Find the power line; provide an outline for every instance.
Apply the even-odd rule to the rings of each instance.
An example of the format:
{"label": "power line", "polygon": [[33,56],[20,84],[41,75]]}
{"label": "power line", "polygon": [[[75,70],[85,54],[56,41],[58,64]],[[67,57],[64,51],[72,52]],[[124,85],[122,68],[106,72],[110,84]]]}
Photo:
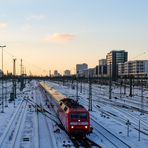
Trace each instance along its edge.
{"label": "power line", "polygon": [[[44,71],[48,72],[48,70],[46,70],[34,64],[32,64],[32,63],[28,61],[23,59],[23,61],[24,61],[30,65],[32,65],[34,68],[39,69],[42,71]],[[11,53],[5,50],[3,51],[13,58],[15,57],[16,58],[21,60],[23,58],[18,57]]]}
{"label": "power line", "polygon": [[148,50],[145,51],[136,56],[130,59],[132,59],[133,60],[139,57],[140,57],[148,52]]}
{"label": "power line", "polygon": [[9,52],[5,50],[3,51],[8,54],[10,56],[14,58],[15,56]]}

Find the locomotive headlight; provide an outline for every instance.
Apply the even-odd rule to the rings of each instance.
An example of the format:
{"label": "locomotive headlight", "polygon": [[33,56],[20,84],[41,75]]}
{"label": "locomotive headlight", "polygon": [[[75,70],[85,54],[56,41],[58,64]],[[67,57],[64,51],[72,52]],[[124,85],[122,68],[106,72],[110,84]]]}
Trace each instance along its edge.
{"label": "locomotive headlight", "polygon": [[86,130],[88,127],[89,126],[85,126]]}
{"label": "locomotive headlight", "polygon": [[74,127],[75,126],[71,126],[72,130]]}

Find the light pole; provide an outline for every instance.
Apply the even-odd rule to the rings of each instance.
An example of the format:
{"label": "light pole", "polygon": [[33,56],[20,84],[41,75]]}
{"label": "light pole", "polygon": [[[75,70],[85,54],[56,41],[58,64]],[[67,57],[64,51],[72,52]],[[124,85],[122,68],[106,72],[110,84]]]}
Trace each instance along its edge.
{"label": "light pole", "polygon": [[16,76],[15,78],[16,74],[16,70],[15,65],[16,59],[13,59],[13,96],[14,102],[14,106],[15,108],[15,104],[16,94]]}
{"label": "light pole", "polygon": [[4,46],[0,46],[2,49],[2,111],[0,112],[4,113],[4,104],[3,91],[3,48],[6,47],[5,44]]}

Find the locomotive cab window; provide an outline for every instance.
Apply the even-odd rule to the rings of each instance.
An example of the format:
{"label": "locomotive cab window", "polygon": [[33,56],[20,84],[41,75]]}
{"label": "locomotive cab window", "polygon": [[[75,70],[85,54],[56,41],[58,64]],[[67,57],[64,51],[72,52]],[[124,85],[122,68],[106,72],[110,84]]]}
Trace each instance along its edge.
{"label": "locomotive cab window", "polygon": [[87,114],[85,113],[72,113],[71,115],[71,119],[74,120],[87,120]]}

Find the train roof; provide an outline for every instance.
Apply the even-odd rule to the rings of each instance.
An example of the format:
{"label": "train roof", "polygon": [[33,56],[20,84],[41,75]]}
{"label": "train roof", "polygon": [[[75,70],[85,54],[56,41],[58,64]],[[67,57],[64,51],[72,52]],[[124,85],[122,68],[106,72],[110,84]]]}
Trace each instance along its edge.
{"label": "train roof", "polygon": [[76,101],[72,99],[68,98],[65,98],[59,101],[63,102],[67,107],[72,108],[85,108],[81,105]]}
{"label": "train roof", "polygon": [[41,84],[42,86],[54,99],[58,101],[58,102],[64,98],[65,98],[67,97],[63,94],[59,92],[52,87],[49,87],[46,83],[42,82],[40,82],[40,86]]}
{"label": "train roof", "polygon": [[53,88],[48,86],[46,83],[42,82],[40,82],[40,84],[49,94],[50,95],[54,98],[52,99],[54,99],[58,102],[60,103],[61,101],[64,106],[62,107],[66,106],[70,109],[87,110],[75,100],[70,98],[68,98],[63,94],[59,92]]}

